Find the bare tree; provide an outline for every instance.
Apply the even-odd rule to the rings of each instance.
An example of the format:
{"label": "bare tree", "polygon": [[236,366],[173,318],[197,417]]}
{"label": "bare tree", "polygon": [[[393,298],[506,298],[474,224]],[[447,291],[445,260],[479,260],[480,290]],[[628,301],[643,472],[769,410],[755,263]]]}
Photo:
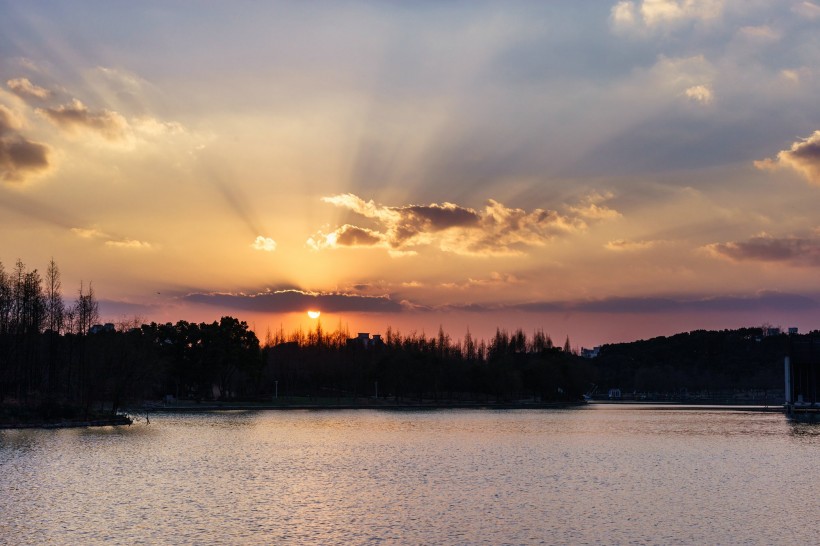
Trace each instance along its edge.
{"label": "bare tree", "polygon": [[13,294],[13,288],[11,276],[5,272],[2,262],[0,262],[0,334],[10,333],[12,320]]}
{"label": "bare tree", "polygon": [[74,327],[77,334],[84,335],[88,333],[92,325],[99,323],[99,306],[94,293],[93,286],[89,281],[87,293],[84,293],[84,286],[81,280],[80,289],[74,307]]}
{"label": "bare tree", "polygon": [[59,268],[53,258],[52,258],[46,271],[45,287],[46,293],[46,328],[51,331],[58,334],[62,332],[64,326],[66,310],[65,306],[61,293],[61,280]]}

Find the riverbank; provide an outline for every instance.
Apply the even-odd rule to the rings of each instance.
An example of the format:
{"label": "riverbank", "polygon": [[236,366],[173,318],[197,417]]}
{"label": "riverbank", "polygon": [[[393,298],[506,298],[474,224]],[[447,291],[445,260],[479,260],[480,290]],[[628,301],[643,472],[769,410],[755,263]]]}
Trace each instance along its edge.
{"label": "riverbank", "polygon": [[223,402],[213,401],[201,403],[182,401],[177,401],[165,404],[147,404],[129,409],[128,412],[133,415],[169,412],[253,411],[258,410],[396,410],[403,411],[453,409],[483,409],[494,410],[588,408],[603,407],[622,407],[626,409],[650,409],[688,411],[733,411],[775,413],[784,413],[784,406],[774,405],[697,403],[633,401],[548,402],[526,401],[488,402],[469,401],[459,402],[447,402],[426,400],[414,402],[365,399],[298,399],[263,402]]}
{"label": "riverbank", "polygon": [[60,406],[46,413],[40,408],[31,408],[23,406],[2,406],[0,410],[0,429],[16,429],[39,428],[44,429],[75,428],[130,425],[134,421],[126,415],[101,412],[94,412],[87,415],[76,408]]}
{"label": "riverbank", "polygon": [[342,400],[328,399],[318,399],[308,400],[299,399],[288,401],[252,402],[209,402],[205,403],[185,402],[176,402],[165,404],[146,404],[141,407],[130,409],[130,413],[134,414],[160,412],[191,412],[257,410],[350,410],[354,409],[413,410],[460,409],[555,409],[584,406],[585,402],[555,402],[549,403],[524,401],[512,402],[451,402],[429,401],[412,402],[359,399]]}
{"label": "riverbank", "polygon": [[587,404],[591,407],[624,407],[628,409],[666,410],[683,411],[734,411],[749,412],[772,413],[785,413],[785,408],[781,405],[728,404],[708,403],[696,403],[645,401],[592,401]]}

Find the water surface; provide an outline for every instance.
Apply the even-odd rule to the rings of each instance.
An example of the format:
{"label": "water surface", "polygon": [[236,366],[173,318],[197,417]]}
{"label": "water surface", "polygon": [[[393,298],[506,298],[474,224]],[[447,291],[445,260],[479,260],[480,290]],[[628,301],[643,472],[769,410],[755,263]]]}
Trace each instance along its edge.
{"label": "water surface", "polygon": [[271,411],[152,415],[151,422],[118,428],[0,431],[0,543],[17,544],[282,544],[422,544],[814,544],[820,536],[820,425],[791,423],[781,414],[705,410],[679,411],[630,406],[593,406],[574,410],[308,411]]}

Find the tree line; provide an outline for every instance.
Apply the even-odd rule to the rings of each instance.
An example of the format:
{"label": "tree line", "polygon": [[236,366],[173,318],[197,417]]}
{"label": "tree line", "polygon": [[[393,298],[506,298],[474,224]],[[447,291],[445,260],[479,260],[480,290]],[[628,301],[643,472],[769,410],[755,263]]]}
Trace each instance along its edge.
{"label": "tree line", "polygon": [[787,335],[767,336],[764,328],[748,328],[715,332],[702,330],[634,342],[604,345],[595,359],[580,358],[571,348],[569,339],[559,348],[542,329],[527,335],[521,328],[511,332],[499,329],[489,340],[475,339],[469,331],[456,342],[441,327],[436,335],[414,332],[406,335],[388,326],[384,336],[352,336],[341,324],[333,331],[325,331],[319,322],[313,331],[267,332],[262,344],[246,322],[227,316],[213,322],[142,323],[138,318],[100,326],[99,306],[92,284],[81,282],[72,299],[64,299],[58,265],[51,259],[44,275],[18,261],[8,272],[0,261],[0,407],[32,408],[47,417],[62,413],[87,414],[101,407],[113,412],[128,404],[171,397],[178,400],[269,401],[379,400],[385,402],[509,402],[514,401],[565,402],[578,400],[595,385],[630,392],[675,394],[738,389],[783,389],[782,360],[788,349]]}
{"label": "tree line", "polygon": [[617,388],[626,393],[635,393],[673,395],[678,399],[703,395],[744,391],[773,391],[774,397],[784,390],[783,359],[789,352],[790,340],[814,337],[819,333],[813,332],[803,335],[779,333],[772,335],[772,329],[765,326],[714,331],[698,330],[626,343],[603,345],[595,359],[595,380],[605,394],[608,388]]}
{"label": "tree line", "polygon": [[571,351],[568,338],[563,348],[555,347],[549,336],[541,330],[528,337],[521,329],[511,333],[499,329],[491,340],[475,340],[468,330],[462,341],[454,341],[441,328],[436,336],[414,333],[405,336],[389,327],[384,337],[354,338],[342,327],[326,333],[319,322],[313,331],[269,332],[262,344],[246,322],[227,316],[211,323],[186,322],[141,324],[139,319],[100,326],[99,305],[91,283],[81,283],[72,300],[64,300],[58,265],[51,259],[44,276],[19,261],[8,272],[0,261],[0,406],[35,409],[46,418],[69,413],[87,415],[102,407],[114,412],[129,403],[166,398],[201,401],[210,400],[336,399],[377,398],[387,401],[508,401],[524,399],[543,401],[577,401],[589,383],[591,367]]}

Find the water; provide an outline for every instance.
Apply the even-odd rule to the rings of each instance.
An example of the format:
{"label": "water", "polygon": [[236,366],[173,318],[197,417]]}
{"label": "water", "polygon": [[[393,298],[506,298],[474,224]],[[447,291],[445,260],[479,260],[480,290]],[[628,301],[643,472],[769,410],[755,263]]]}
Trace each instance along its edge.
{"label": "water", "polygon": [[816,544],[820,536],[820,424],[793,424],[780,414],[700,410],[675,411],[627,406],[595,406],[578,410],[326,411],[275,411],[155,415],[128,428],[0,431],[0,543],[5,544],[787,544]]}

